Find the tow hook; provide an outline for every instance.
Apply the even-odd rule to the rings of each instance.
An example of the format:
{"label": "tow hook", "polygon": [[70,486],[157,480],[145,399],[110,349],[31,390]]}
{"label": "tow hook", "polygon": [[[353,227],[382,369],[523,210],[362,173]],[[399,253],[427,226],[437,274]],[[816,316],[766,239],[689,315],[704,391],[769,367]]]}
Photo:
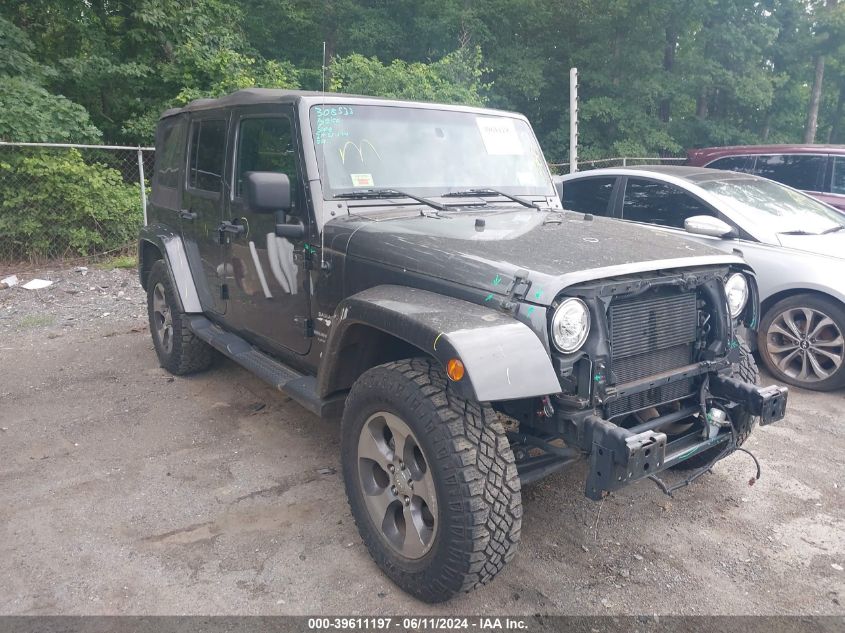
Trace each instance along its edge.
{"label": "tow hook", "polygon": [[731,424],[725,411],[719,408],[713,407],[707,413],[707,439],[711,439],[717,435],[721,429]]}

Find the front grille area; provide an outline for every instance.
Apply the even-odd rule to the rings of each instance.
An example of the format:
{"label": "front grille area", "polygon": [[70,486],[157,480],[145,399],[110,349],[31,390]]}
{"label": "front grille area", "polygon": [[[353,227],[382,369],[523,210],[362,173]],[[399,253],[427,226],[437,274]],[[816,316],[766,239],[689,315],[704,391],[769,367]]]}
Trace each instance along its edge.
{"label": "front grille area", "polygon": [[621,398],[607,404],[605,409],[607,418],[612,418],[622,414],[640,410],[682,398],[692,393],[693,384],[691,379],[684,379],[673,383]]}
{"label": "front grille area", "polygon": [[[693,349],[696,338],[698,317],[695,292],[687,292],[656,296],[614,299],[609,310],[609,327],[611,343],[611,370],[615,384],[627,383],[693,363]],[[691,380],[683,380],[619,399],[607,405],[606,412],[609,417],[645,408],[680,398],[691,393],[693,385]]]}
{"label": "front grille area", "polygon": [[692,362],[691,347],[688,343],[670,347],[665,349],[658,349],[643,353],[625,357],[613,359],[613,370],[617,384],[629,382],[689,364]]}
{"label": "front grille area", "polygon": [[696,293],[683,293],[661,297],[624,299],[612,302],[609,313],[613,359],[633,356],[682,344],[690,344],[695,340],[697,326]]}

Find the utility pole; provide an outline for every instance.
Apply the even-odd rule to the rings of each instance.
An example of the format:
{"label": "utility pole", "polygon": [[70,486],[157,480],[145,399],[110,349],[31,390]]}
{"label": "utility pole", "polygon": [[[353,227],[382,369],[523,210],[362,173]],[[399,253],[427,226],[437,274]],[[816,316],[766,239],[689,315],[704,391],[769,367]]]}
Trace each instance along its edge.
{"label": "utility pole", "polygon": [[578,123],[578,73],[577,68],[572,67],[570,71],[570,142],[569,154],[570,174],[577,171]]}

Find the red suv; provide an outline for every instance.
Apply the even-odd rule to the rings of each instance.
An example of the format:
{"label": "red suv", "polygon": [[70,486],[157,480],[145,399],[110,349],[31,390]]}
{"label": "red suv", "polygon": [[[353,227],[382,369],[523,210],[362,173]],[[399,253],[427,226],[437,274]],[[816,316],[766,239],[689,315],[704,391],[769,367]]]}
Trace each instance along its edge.
{"label": "red suv", "polygon": [[756,146],[734,146],[694,149],[687,152],[689,165],[744,172],[766,177],[803,191],[845,213],[845,145],[760,145]]}

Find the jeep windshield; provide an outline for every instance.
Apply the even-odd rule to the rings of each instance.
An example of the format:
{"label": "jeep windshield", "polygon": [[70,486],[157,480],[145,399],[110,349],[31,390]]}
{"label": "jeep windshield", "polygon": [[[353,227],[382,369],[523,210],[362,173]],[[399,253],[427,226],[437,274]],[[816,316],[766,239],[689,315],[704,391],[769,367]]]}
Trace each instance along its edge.
{"label": "jeep windshield", "polygon": [[421,197],[476,197],[489,199],[498,192],[503,196],[553,196],[554,192],[545,160],[530,126],[522,119],[505,115],[438,109],[374,105],[346,104],[313,105],[310,110],[310,124],[325,197],[367,198],[386,197],[380,193],[369,196],[366,191],[381,192],[394,191],[400,199],[406,193]]}

